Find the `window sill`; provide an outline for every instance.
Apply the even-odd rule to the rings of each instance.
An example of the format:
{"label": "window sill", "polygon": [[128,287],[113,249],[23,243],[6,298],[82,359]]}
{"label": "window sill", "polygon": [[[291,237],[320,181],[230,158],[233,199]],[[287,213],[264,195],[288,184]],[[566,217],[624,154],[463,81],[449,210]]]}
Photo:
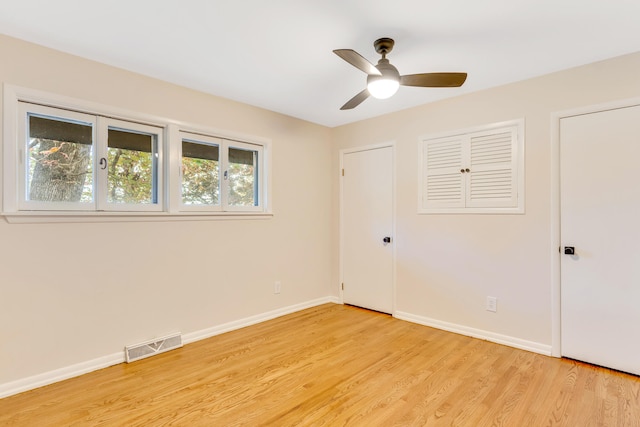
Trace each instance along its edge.
{"label": "window sill", "polygon": [[175,213],[161,212],[86,212],[76,211],[72,212],[32,211],[1,213],[8,223],[84,223],[119,222],[158,222],[236,220],[257,220],[270,219],[275,215],[271,212],[179,212]]}

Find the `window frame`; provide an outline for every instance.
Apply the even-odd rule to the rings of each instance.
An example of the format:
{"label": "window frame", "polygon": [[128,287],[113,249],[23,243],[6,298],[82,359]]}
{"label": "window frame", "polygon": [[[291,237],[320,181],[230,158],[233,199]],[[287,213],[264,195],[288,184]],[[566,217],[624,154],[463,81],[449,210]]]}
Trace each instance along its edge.
{"label": "window frame", "polygon": [[[161,188],[163,188],[163,175],[162,168],[157,165],[162,162],[163,144],[163,129],[157,126],[145,125],[129,121],[113,119],[107,117],[36,104],[23,101],[19,101],[18,110],[18,131],[17,135],[18,155],[18,210],[23,211],[43,211],[50,212],[79,211],[94,212],[109,211],[118,212],[141,211],[162,211],[164,206]],[[27,133],[28,126],[27,122],[30,115],[64,121],[92,124],[92,167],[93,201],[89,203],[51,201],[53,202],[33,201],[27,199],[28,151],[26,145],[29,137]],[[154,146],[156,152],[152,152],[153,202],[149,203],[114,203],[108,201],[108,177],[109,163],[103,170],[99,165],[100,159],[108,159],[108,133],[110,129],[116,129],[128,132],[155,135]]]}
{"label": "window frame", "polygon": [[263,180],[261,176],[262,171],[262,167],[260,167],[260,160],[263,155],[263,147],[253,144],[237,141],[225,141],[222,158],[223,174],[228,171],[229,163],[228,157],[230,148],[237,148],[241,150],[254,151],[258,153],[258,161],[256,166],[258,170],[256,173],[258,182],[254,186],[254,198],[258,197],[258,204],[253,206],[231,205],[229,204],[228,195],[230,180],[223,177],[221,188],[221,192],[224,210],[229,211],[235,211],[252,212],[262,210],[262,196]]}
{"label": "window frame", "polygon": [[154,171],[151,172],[155,177],[152,190],[155,194],[155,202],[145,204],[119,203],[109,202],[107,197],[108,191],[108,178],[109,162],[104,170],[96,164],[96,173],[99,177],[97,184],[100,196],[98,200],[98,211],[111,211],[115,212],[132,211],[148,211],[161,212],[164,208],[164,178],[164,168],[162,167],[164,148],[163,129],[159,127],[122,120],[99,116],[98,119],[98,139],[100,143],[97,147],[98,154],[95,160],[104,159],[108,159],[108,130],[115,129],[133,133],[147,134],[156,135],[155,148],[157,152],[151,155],[156,154],[156,158],[152,159]]}
{"label": "window frame", "polygon": [[[273,216],[270,200],[271,186],[271,139],[236,133],[136,112],[4,83],[3,90],[3,146],[0,152],[2,168],[2,193],[0,214],[10,223],[67,222],[160,221],[247,219],[267,219]],[[45,108],[59,109],[82,115],[99,116],[104,120],[112,122],[125,121],[125,130],[130,126],[151,126],[159,129],[158,138],[159,156],[157,169],[159,176],[157,198],[158,203],[145,205],[152,210],[119,206],[114,209],[109,207],[99,211],[94,191],[95,208],[55,210],[47,208],[52,202],[44,202],[47,206],[38,210],[28,208],[20,200],[20,186],[24,189],[23,177],[18,174],[25,169],[19,165],[20,154],[19,124],[21,117],[19,106],[23,102]],[[223,140],[228,140],[230,144],[246,144],[260,149],[261,156],[258,160],[259,183],[258,206],[236,208],[207,206],[193,209],[181,205],[181,145],[180,131]],[[94,156],[94,175],[98,173],[98,163],[102,153],[95,152]],[[93,144],[96,152],[99,135],[95,134]],[[98,132],[99,126],[94,126],[94,133]]]}
{"label": "window frame", "polygon": [[[18,155],[17,168],[18,177],[17,182],[18,196],[17,201],[18,209],[24,211],[95,211],[97,206],[96,176],[97,136],[97,116],[24,102],[19,102],[18,109],[19,119],[17,128],[17,151]],[[28,139],[27,130],[29,129],[28,120],[29,115],[74,123],[92,124],[92,167],[93,199],[91,203],[71,202],[48,202],[28,200],[27,195],[29,154],[26,146]]]}
{"label": "window frame", "polygon": [[[211,213],[219,215],[242,216],[273,215],[269,201],[271,178],[269,166],[271,162],[270,141],[238,136],[239,135],[193,126],[183,126],[175,124],[169,126],[169,139],[177,142],[172,145],[169,155],[170,159],[169,163],[171,184],[169,188],[170,194],[170,212],[186,214],[204,214]],[[228,147],[234,147],[258,151],[258,206],[234,206],[227,203],[226,189],[227,184],[223,178],[220,179],[220,205],[207,205],[201,206],[187,205],[182,202],[182,142],[184,140],[218,145],[219,149],[220,175],[224,174],[228,161]]]}

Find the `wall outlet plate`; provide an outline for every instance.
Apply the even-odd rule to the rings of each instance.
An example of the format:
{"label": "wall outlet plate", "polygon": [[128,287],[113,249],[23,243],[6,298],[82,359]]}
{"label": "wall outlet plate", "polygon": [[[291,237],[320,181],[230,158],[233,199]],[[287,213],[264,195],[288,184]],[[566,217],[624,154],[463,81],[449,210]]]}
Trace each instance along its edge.
{"label": "wall outlet plate", "polygon": [[492,312],[497,312],[497,297],[487,296],[486,303],[486,310]]}

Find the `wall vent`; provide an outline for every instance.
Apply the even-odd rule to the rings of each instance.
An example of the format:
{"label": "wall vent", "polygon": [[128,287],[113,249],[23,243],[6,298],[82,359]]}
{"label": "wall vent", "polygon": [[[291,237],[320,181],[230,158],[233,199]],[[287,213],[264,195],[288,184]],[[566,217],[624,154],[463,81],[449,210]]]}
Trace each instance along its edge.
{"label": "wall vent", "polygon": [[178,348],[182,347],[182,337],[180,333],[177,334],[158,338],[145,342],[125,347],[126,362],[128,363],[148,357]]}

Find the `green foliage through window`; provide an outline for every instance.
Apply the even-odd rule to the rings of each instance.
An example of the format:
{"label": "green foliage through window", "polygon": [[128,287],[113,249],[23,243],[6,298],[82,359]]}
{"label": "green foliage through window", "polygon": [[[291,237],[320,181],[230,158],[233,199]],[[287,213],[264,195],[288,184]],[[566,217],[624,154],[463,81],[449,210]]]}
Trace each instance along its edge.
{"label": "green foliage through window", "polygon": [[92,148],[92,125],[88,123],[82,123],[32,114],[28,114],[28,140],[27,144],[28,154],[28,200],[39,201],[70,202],[93,202]]}
{"label": "green foliage through window", "polygon": [[[176,129],[173,125],[147,124],[134,119],[125,120],[79,111],[75,108],[52,107],[18,100],[16,110],[24,120],[16,120],[17,150],[9,155],[25,159],[17,163],[14,178],[5,183],[16,201],[8,204],[10,211],[57,211],[166,212],[171,213],[187,211],[212,212],[265,212],[264,173],[267,169],[263,155],[266,151],[264,143],[246,142]],[[163,142],[167,135],[170,139],[179,134],[179,140]],[[173,153],[181,153],[179,160],[172,158]]]}
{"label": "green foliage through window", "polygon": [[182,140],[182,177],[181,184],[182,202],[184,205],[207,206],[220,206],[220,163],[219,159],[220,153],[219,146],[214,144],[205,143],[194,140]]}
{"label": "green foliage through window", "polygon": [[154,202],[154,191],[153,164],[152,153],[118,148],[108,148],[108,193],[107,202],[112,203],[147,204]]}

